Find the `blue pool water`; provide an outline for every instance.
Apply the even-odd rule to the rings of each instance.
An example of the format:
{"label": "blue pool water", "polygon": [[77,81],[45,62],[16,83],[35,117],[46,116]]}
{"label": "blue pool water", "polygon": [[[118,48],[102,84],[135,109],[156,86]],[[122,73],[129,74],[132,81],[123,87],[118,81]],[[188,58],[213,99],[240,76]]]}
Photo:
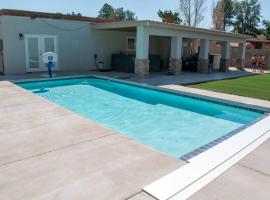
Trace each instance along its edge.
{"label": "blue pool water", "polygon": [[94,78],[79,78],[77,79],[71,79],[48,81],[33,82],[18,84],[22,87],[38,95],[78,113],[118,132],[170,155],[178,158],[238,128],[250,123],[263,115],[261,113],[252,111],[187,97],[163,92],[156,90],[147,89],[126,84]]}

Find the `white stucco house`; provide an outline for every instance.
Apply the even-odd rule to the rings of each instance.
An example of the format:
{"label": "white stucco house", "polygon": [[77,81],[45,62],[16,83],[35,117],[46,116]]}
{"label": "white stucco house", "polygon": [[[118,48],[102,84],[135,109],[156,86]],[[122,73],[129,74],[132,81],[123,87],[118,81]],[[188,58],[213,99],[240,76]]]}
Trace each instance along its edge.
{"label": "white stucco house", "polygon": [[230,52],[229,44],[232,42],[239,43],[240,52],[238,56],[240,65],[244,61],[245,55],[245,44],[248,36],[237,34],[198,28],[192,28],[168,23],[148,21],[115,22],[107,20],[85,17],[56,14],[14,10],[0,10],[0,73],[5,74],[19,74],[33,72],[46,71],[46,67],[41,58],[41,54],[45,52],[52,51],[58,54],[59,61],[56,66],[55,70],[65,71],[91,70],[96,69],[96,61],[103,61],[105,66],[111,67],[115,70],[133,72],[139,76],[147,76],[149,72],[158,70],[159,68],[166,69],[173,74],[179,74],[182,69],[182,59],[191,54],[198,54],[197,72],[204,72],[208,71],[209,55],[209,41],[213,40],[222,42],[222,52],[220,66],[220,71],[226,71],[229,64],[228,60]]}

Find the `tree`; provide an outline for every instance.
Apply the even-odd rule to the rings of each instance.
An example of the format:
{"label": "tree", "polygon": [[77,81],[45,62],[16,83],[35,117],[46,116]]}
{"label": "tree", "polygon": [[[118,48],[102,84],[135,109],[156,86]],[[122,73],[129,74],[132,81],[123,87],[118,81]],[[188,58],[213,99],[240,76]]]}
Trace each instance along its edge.
{"label": "tree", "polygon": [[191,20],[192,22],[191,15],[192,17],[191,11],[192,13],[191,8],[191,0],[180,0],[180,17],[181,15],[185,25],[189,26],[193,25],[192,24]]}
{"label": "tree", "polygon": [[213,9],[212,16],[213,28],[216,30],[224,30],[225,25],[224,24],[224,8],[222,2],[223,1],[218,1],[216,5]]}
{"label": "tree", "polygon": [[262,23],[265,27],[265,29],[263,29],[263,34],[266,35],[267,39],[270,40],[270,21],[266,20],[263,20]]}
{"label": "tree", "polygon": [[115,19],[122,21],[126,19],[126,12],[125,12],[123,7],[119,8],[114,9],[114,15]]}
{"label": "tree", "polygon": [[212,15],[213,25],[214,29],[219,30],[226,31],[233,23],[233,21],[232,21],[235,14],[234,11],[233,1],[231,0],[218,0],[215,7],[214,7]]}
{"label": "tree", "polygon": [[206,1],[207,0],[180,0],[180,10],[179,15],[180,13],[180,18],[183,19],[185,25],[189,26],[193,26],[195,27],[199,26],[204,19],[205,17],[203,13],[204,12],[204,8]]}
{"label": "tree", "polygon": [[203,15],[205,0],[193,0],[194,12],[194,19],[193,26],[196,27],[204,20],[205,16]]}
{"label": "tree", "polygon": [[99,13],[98,18],[105,19],[110,19],[118,21],[133,21],[137,19],[135,16],[135,13],[129,10],[124,10],[124,8],[122,7],[118,8],[114,8],[110,5],[107,3],[106,2],[100,10]]}
{"label": "tree", "polygon": [[67,15],[76,16],[82,16],[82,14],[81,13],[71,12],[72,13],[67,13]]}
{"label": "tree", "polygon": [[224,13],[224,32],[228,28],[233,25],[233,18],[235,15],[234,8],[234,4],[232,0],[223,0],[222,3],[223,1]]}
{"label": "tree", "polygon": [[137,20],[137,17],[135,16],[135,12],[128,10],[124,11],[126,12],[126,16],[125,20],[128,21],[132,21]]}
{"label": "tree", "polygon": [[166,20],[167,16],[165,15],[170,15],[172,18],[172,23],[176,24],[180,24],[182,21],[179,16],[179,13],[175,12],[173,13],[171,10],[167,11],[163,11],[159,10],[158,12],[158,16],[160,17],[163,22],[167,22]]}
{"label": "tree", "polygon": [[114,8],[110,5],[106,3],[105,3],[101,9],[100,9],[99,13],[98,18],[106,19],[110,19],[114,18]]}
{"label": "tree", "polygon": [[260,20],[260,13],[261,9],[260,4],[257,0],[243,0],[240,2],[236,1],[235,4],[235,12],[236,14],[234,23],[233,27],[233,31],[240,34],[244,34],[248,35],[255,36],[259,33],[258,27]]}

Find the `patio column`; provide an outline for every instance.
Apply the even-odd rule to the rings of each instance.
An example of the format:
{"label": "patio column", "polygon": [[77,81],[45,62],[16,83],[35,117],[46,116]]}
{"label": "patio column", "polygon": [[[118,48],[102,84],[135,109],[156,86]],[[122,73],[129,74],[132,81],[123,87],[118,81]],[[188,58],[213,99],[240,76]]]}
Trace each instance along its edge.
{"label": "patio column", "polygon": [[192,46],[191,49],[192,55],[196,55],[198,52],[198,39],[192,39],[191,42]]}
{"label": "patio column", "polygon": [[239,53],[237,61],[238,67],[239,69],[243,69],[245,65],[245,59],[246,47],[246,43],[239,43]]}
{"label": "patio column", "polygon": [[148,57],[149,45],[149,33],[148,35],[145,31],[145,28],[142,26],[138,26],[137,29],[136,46],[136,50],[135,69],[135,75],[139,77],[147,77],[149,74],[149,61]]}
{"label": "patio column", "polygon": [[228,71],[228,70],[230,63],[230,42],[226,41],[225,40],[222,44],[221,54],[220,67],[220,71],[224,72]]}
{"label": "patio column", "polygon": [[207,39],[201,39],[200,42],[200,47],[198,63],[198,72],[201,73],[208,73],[209,57],[208,59],[209,53],[209,40]]}
{"label": "patio column", "polygon": [[181,36],[171,37],[171,54],[169,66],[169,72],[172,74],[177,75],[181,73],[182,67],[182,58],[181,60],[182,54],[182,44],[183,38]]}

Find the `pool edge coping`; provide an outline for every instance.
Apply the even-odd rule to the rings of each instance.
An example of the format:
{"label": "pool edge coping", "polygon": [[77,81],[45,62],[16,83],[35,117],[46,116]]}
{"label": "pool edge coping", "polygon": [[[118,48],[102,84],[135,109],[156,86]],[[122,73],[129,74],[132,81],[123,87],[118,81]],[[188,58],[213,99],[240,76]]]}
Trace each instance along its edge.
{"label": "pool edge coping", "polygon": [[[258,147],[270,137],[270,128],[266,126],[270,121],[270,114],[268,116],[246,129],[204,152],[197,156],[190,159],[188,164],[174,171],[143,188],[143,191],[157,199],[166,200],[185,200],[201,189],[216,178],[238,162],[247,155]],[[256,129],[259,123],[264,123],[264,128],[260,126],[260,129],[268,129],[263,131],[251,131],[252,129]],[[232,145],[233,143],[241,144],[240,146]],[[179,186],[176,190],[177,185]],[[267,124],[264,122],[267,121]]]}
{"label": "pool edge coping", "polygon": [[265,113],[267,114],[264,114],[260,117],[255,120],[232,131],[206,144],[178,158],[189,163],[189,160],[195,157],[218,145],[226,140],[227,140],[235,135],[252,126],[258,122],[270,116],[270,114],[269,113]]}

